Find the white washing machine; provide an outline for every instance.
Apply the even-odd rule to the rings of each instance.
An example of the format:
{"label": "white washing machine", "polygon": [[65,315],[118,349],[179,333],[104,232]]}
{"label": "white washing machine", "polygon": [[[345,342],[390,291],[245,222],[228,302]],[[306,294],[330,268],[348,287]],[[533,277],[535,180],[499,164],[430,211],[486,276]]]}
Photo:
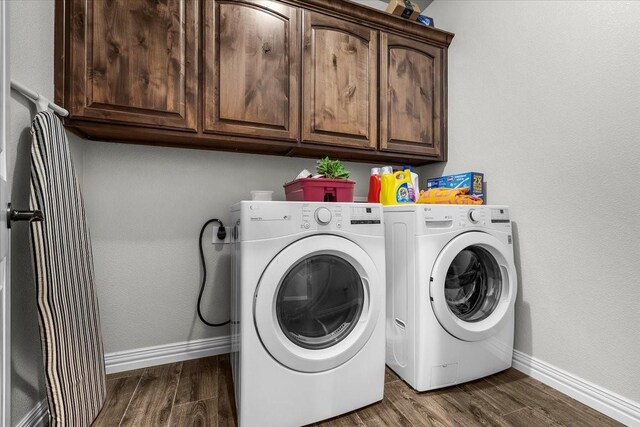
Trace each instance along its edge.
{"label": "white washing machine", "polygon": [[240,427],[300,426],[336,416],[379,401],[383,398],[385,337],[384,333],[385,275],[384,230],[382,206],[377,204],[282,202],[264,202],[246,201],[232,206],[233,237],[231,312],[232,352],[231,356],[238,420]]}
{"label": "white washing machine", "polygon": [[426,204],[384,207],[387,255],[387,330],[386,362],[395,372],[416,390],[423,391],[444,387],[484,377],[509,368],[512,362],[514,331],[514,307],[517,289],[517,279],[514,264],[511,223],[508,206],[490,206],[428,205]]}

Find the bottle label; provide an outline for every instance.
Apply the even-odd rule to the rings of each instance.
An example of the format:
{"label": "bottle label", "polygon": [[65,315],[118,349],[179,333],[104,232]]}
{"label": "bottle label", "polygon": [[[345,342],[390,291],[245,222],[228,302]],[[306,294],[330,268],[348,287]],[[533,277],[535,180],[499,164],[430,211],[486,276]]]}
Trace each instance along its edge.
{"label": "bottle label", "polygon": [[414,190],[411,186],[405,183],[398,187],[396,195],[396,199],[397,203],[408,203],[415,202],[415,194]]}

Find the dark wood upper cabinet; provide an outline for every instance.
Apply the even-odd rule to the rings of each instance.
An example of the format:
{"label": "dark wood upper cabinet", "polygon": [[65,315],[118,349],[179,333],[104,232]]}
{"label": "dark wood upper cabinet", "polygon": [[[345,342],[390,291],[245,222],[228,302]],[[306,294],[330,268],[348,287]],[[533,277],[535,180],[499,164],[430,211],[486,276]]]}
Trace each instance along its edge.
{"label": "dark wood upper cabinet", "polygon": [[198,75],[198,22],[199,4],[198,0],[136,1],[95,1],[73,0],[67,2],[69,22],[69,61],[63,96],[71,117],[194,130],[197,124]]}
{"label": "dark wood upper cabinet", "polygon": [[423,164],[447,159],[447,49],[454,35],[344,0],[55,0],[55,102],[71,111],[64,126],[88,138],[109,141],[317,158],[326,155],[344,160],[371,162],[378,164]]}
{"label": "dark wood upper cabinet", "polygon": [[205,74],[204,85],[205,98],[204,109],[204,131],[297,141],[299,131],[299,49],[300,43],[299,10],[274,1],[205,1],[205,30],[204,53]]}
{"label": "dark wood upper cabinet", "polygon": [[402,153],[432,156],[436,158],[442,158],[446,144],[445,110],[446,90],[444,49],[396,35],[382,33],[381,37],[380,92],[380,109],[381,113],[380,128],[380,149]]}
{"label": "dark wood upper cabinet", "polygon": [[304,12],[303,51],[303,142],[314,142],[363,148],[375,149],[377,134],[377,72],[378,32],[370,28],[343,20],[312,12]]}

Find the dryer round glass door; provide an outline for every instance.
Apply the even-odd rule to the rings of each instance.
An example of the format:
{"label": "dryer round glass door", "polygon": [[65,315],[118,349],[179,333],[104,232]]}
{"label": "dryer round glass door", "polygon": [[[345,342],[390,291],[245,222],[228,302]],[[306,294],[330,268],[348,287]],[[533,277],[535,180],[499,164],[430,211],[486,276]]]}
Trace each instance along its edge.
{"label": "dryer round glass door", "polygon": [[448,269],[445,280],[445,299],[451,312],[463,321],[470,322],[482,321],[492,314],[500,301],[502,285],[502,276],[497,262],[489,251],[480,246],[474,245],[465,248],[455,256]]}
{"label": "dryer round glass door", "polygon": [[486,233],[471,232],[460,235],[447,244],[438,257],[434,266],[430,288],[431,305],[440,324],[452,335],[465,341],[476,341],[488,338],[502,325],[515,302],[516,288],[516,274],[508,254],[511,249],[496,238]]}
{"label": "dryer round glass door", "polygon": [[309,256],[298,262],[283,279],[276,297],[276,313],[279,325],[285,335],[295,344],[307,349],[324,349],[337,344],[350,334],[360,318],[364,302],[364,289],[360,275],[350,263],[336,255],[321,254]]}
{"label": "dryer round glass door", "polygon": [[267,351],[281,364],[291,369],[304,372],[319,372],[335,368],[346,362],[359,352],[369,339],[379,319],[383,301],[384,283],[369,255],[359,246],[347,239],[338,236],[323,235],[304,238],[293,243],[278,254],[265,269],[256,291],[254,301],[254,321],[259,336]]}

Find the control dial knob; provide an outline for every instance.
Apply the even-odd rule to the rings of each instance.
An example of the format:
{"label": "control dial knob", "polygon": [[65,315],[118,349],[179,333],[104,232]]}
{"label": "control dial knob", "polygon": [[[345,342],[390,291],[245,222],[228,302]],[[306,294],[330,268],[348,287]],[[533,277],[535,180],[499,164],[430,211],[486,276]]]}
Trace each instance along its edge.
{"label": "control dial knob", "polygon": [[315,218],[318,223],[322,225],[326,225],[327,224],[331,221],[332,217],[331,211],[328,208],[324,207],[319,207],[315,212]]}
{"label": "control dial knob", "polygon": [[474,223],[474,224],[479,222],[480,218],[480,212],[476,211],[478,210],[471,209],[468,213],[468,217],[470,221],[470,222]]}

